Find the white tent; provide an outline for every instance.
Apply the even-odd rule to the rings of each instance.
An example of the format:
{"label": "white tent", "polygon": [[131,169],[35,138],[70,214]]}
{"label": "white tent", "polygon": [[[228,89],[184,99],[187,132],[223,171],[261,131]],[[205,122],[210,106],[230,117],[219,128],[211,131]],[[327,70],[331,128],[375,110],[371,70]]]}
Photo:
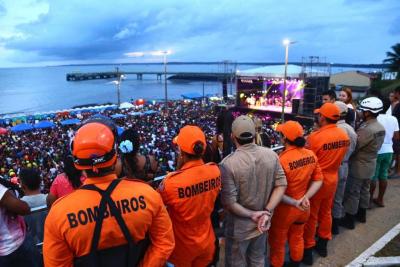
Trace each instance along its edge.
{"label": "white tent", "polygon": [[128,102],[124,102],[120,104],[119,108],[122,109],[126,109],[133,108],[134,106],[134,105]]}
{"label": "white tent", "polygon": [[[242,70],[243,71],[238,70],[237,73],[240,76],[261,76],[271,78],[282,78],[284,77],[285,65],[273,65],[271,66],[265,66],[252,69]],[[303,73],[303,69],[301,66],[290,64],[288,64],[287,69],[287,77],[295,78],[299,78],[302,73]],[[324,72],[316,70],[313,70],[312,73],[315,77],[315,75],[320,76],[329,76],[329,73]]]}

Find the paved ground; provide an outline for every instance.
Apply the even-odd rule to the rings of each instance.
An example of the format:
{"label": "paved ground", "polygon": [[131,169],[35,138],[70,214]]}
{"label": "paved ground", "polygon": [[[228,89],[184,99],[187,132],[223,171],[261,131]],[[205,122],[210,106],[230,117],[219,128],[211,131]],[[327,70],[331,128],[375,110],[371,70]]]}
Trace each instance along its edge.
{"label": "paved ground", "polygon": [[[337,236],[335,236],[333,240],[329,242],[328,247],[329,256],[325,258],[319,258],[315,255],[315,262],[313,267],[339,267],[344,266],[349,263],[374,243],[390,229],[400,222],[400,179],[389,180],[389,185],[385,197],[385,203],[386,207],[382,208],[373,207],[372,209],[367,212],[367,224],[357,224],[356,229],[352,230],[346,230],[340,227],[341,233]],[[218,266],[224,266],[223,257],[223,244],[221,244],[221,259]]]}
{"label": "paved ground", "polygon": [[374,243],[389,230],[400,222],[400,179],[389,180],[389,185],[385,197],[385,203],[386,207],[382,208],[373,207],[372,209],[367,212],[367,224],[357,224],[356,229],[354,230],[346,230],[340,227],[341,233],[330,242],[328,248],[329,254],[327,258],[318,258],[313,266],[330,266],[335,267],[344,266],[353,260]]}

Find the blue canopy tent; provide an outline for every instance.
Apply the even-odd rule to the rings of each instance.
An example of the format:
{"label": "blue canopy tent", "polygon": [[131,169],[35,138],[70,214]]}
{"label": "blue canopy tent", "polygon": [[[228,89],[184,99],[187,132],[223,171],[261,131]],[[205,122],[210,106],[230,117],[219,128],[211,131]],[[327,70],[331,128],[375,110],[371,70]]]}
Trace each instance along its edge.
{"label": "blue canopy tent", "polygon": [[17,132],[28,131],[34,129],[33,125],[26,123],[23,123],[19,124],[11,128],[12,133],[13,132]]}
{"label": "blue canopy tent", "polygon": [[182,94],[181,96],[185,99],[190,99],[192,100],[204,98],[202,97],[204,96],[197,92],[190,92],[188,93]]}
{"label": "blue canopy tent", "polygon": [[111,115],[111,118],[115,119],[126,118],[126,115],[122,114],[113,114],[115,115]]}
{"label": "blue canopy tent", "polygon": [[40,129],[53,128],[56,126],[55,123],[54,123],[50,121],[44,120],[42,121],[41,121],[34,125],[35,130],[36,129]]}
{"label": "blue canopy tent", "polygon": [[63,125],[65,126],[69,125],[73,125],[78,124],[81,122],[79,119],[75,118],[73,119],[67,119],[60,122],[62,126]]}
{"label": "blue canopy tent", "polygon": [[133,112],[129,113],[131,116],[139,116],[144,115],[140,112]]}

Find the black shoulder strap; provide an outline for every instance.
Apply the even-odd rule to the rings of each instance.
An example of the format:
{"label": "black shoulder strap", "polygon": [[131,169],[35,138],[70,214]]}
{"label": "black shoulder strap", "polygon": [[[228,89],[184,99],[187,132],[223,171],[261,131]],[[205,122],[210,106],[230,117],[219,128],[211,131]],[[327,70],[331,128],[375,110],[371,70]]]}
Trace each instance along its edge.
{"label": "black shoulder strap", "polygon": [[[135,244],[131,236],[128,228],[114,202],[111,198],[111,194],[121,180],[119,179],[115,179],[109,185],[106,190],[99,189],[99,188],[92,184],[82,186],[80,189],[95,191],[99,192],[101,194],[102,198],[100,202],[99,213],[97,218],[94,232],[92,240],[90,255],[94,260],[95,266],[97,266],[97,256],[96,254],[100,237],[102,225],[104,218],[104,213],[105,215],[107,204],[110,209],[110,215],[115,217],[120,228],[123,233],[126,240],[127,240],[130,252]],[[136,256],[129,253],[128,258],[131,259]]]}

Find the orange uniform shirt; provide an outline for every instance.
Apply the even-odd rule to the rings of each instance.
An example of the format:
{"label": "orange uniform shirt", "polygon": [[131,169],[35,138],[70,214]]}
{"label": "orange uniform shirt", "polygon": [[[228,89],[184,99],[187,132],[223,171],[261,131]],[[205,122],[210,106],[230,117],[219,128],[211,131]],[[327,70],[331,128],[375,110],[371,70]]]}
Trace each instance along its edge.
{"label": "orange uniform shirt", "polygon": [[316,155],[310,150],[304,148],[300,148],[293,146],[287,148],[279,155],[280,161],[285,173],[287,181],[287,188],[285,194],[290,197],[294,199],[299,199],[305,195],[310,184],[310,181],[316,181],[323,180],[323,176],[320,168],[318,162]]}
{"label": "orange uniform shirt", "polygon": [[[44,242],[43,246],[44,262],[46,267],[55,266],[72,266],[74,257],[78,257],[89,254],[95,225],[95,219],[98,213],[101,196],[98,192],[85,190],[77,190],[72,193],[56,201],[53,205],[47,217],[45,224]],[[160,196],[155,190],[145,183],[138,180],[127,180],[123,179],[110,195],[120,212],[135,242],[145,238],[146,232],[150,235],[151,242],[141,263],[142,266],[163,266],[174,249],[174,239],[171,221]],[[103,249],[126,244],[127,242],[115,218],[110,217],[109,207],[107,210],[101,232],[98,249]],[[112,180],[117,178],[115,174],[99,178],[87,178],[83,184],[94,184],[101,189],[105,190]]]}
{"label": "orange uniform shirt", "polygon": [[215,241],[215,237],[210,217],[214,207],[214,204],[221,187],[220,171],[217,165],[213,164],[206,164],[206,166],[201,159],[186,163],[179,171],[172,173],[166,177],[160,186],[159,191],[170,215],[173,225],[176,243],[176,247],[171,257],[171,262],[174,263],[174,258],[180,261],[182,256],[177,254],[185,254],[189,257],[199,251],[207,249]]}
{"label": "orange uniform shirt", "polygon": [[324,185],[336,185],[337,181],[339,167],[350,145],[350,140],[345,131],[337,127],[336,124],[329,124],[310,134],[307,140],[308,146],[316,155],[318,159],[319,165],[321,169],[324,176]]}

